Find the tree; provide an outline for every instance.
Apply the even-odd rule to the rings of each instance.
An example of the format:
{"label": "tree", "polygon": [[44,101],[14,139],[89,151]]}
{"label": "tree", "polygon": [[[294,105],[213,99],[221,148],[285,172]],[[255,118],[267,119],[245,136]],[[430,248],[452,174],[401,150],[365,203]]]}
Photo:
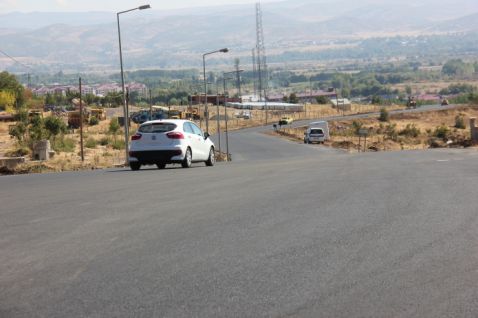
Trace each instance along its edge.
{"label": "tree", "polygon": [[323,96],[318,96],[317,98],[316,96],[316,100],[318,104],[320,104],[324,105],[329,103],[331,101],[327,98],[329,97]]}
{"label": "tree", "polygon": [[28,131],[31,143],[33,144],[34,142],[42,140],[46,138],[47,133],[45,129],[44,122],[42,117],[38,115],[34,115],[30,120],[30,123]]}
{"label": "tree", "polygon": [[4,72],[0,72],[0,91],[8,91],[12,92],[15,96],[15,102],[17,107],[19,107],[23,105],[24,101],[24,87],[17,80],[15,76],[5,71]]}
{"label": "tree", "polygon": [[289,102],[293,104],[298,104],[299,102],[299,100],[296,94],[295,93],[291,93],[289,97]]}
{"label": "tree", "polygon": [[468,77],[473,75],[475,71],[475,69],[474,64],[468,63],[463,62],[461,59],[453,59],[448,61],[444,64],[444,65],[442,69],[442,73],[449,76],[457,76]]}
{"label": "tree", "polygon": [[89,93],[84,96],[84,100],[87,105],[96,104],[99,99],[98,97],[93,94]]}
{"label": "tree", "polygon": [[59,117],[53,116],[48,116],[44,121],[44,126],[47,132],[48,136],[48,138],[53,138],[53,141],[55,141],[57,135],[61,133],[65,133],[67,129],[66,125],[63,120],[62,121]]}
{"label": "tree", "polygon": [[123,105],[123,97],[121,92],[110,92],[103,98],[102,103],[103,106],[116,107]]}
{"label": "tree", "polygon": [[51,93],[47,93],[45,96],[45,104],[48,105],[55,105],[55,100]]}
{"label": "tree", "polygon": [[19,143],[21,144],[25,141],[28,128],[28,112],[27,110],[23,108],[19,108],[16,113],[14,117],[15,117],[16,125],[10,127],[9,129],[9,133],[12,138],[16,138]]}
{"label": "tree", "polygon": [[8,112],[12,112],[16,101],[15,95],[12,91],[6,90],[1,90],[0,93],[0,110],[3,110]]}

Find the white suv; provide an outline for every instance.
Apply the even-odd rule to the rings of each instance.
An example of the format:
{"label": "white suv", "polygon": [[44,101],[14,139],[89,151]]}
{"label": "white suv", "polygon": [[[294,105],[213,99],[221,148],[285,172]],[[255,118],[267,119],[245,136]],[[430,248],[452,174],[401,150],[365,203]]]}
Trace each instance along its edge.
{"label": "white suv", "polygon": [[205,162],[207,166],[213,166],[215,162],[214,145],[210,139],[208,133],[203,133],[201,129],[194,123],[188,120],[165,120],[146,121],[139,128],[135,135],[131,136],[131,141],[129,155],[130,168],[133,170],[139,170],[142,165],[149,165],[156,164],[159,169],[163,169],[167,164],[174,163],[180,163],[185,168],[189,168],[193,162]]}
{"label": "white suv", "polygon": [[324,132],[322,128],[310,127],[312,128],[308,128],[306,132],[304,132],[304,143],[310,144],[311,143],[315,142],[320,143],[324,143],[325,141],[325,136]]}

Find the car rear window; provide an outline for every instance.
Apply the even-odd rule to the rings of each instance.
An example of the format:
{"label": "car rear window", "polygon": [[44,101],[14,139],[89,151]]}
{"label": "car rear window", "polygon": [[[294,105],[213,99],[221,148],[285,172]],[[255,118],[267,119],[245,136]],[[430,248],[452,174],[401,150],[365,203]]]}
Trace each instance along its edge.
{"label": "car rear window", "polygon": [[153,124],[148,124],[140,126],[139,131],[139,132],[144,133],[162,133],[172,131],[177,127],[175,124],[171,123],[151,123]]}
{"label": "car rear window", "polygon": [[311,129],[310,134],[323,134],[323,130],[321,129]]}

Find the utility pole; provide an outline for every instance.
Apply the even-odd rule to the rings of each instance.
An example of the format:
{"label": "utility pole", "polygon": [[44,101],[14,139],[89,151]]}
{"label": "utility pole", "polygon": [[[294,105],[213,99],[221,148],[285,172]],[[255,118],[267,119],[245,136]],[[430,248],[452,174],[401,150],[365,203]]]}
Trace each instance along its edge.
{"label": "utility pole", "polygon": [[256,40],[257,58],[259,81],[259,94],[261,102],[264,95],[265,122],[267,126],[268,114],[267,96],[268,82],[267,59],[266,54],[264,37],[263,26],[262,11],[260,1],[256,5]]}
{"label": "utility pole", "polygon": [[241,88],[241,84],[240,71],[239,73],[240,67],[240,60],[241,59],[237,58],[235,60],[236,82],[237,80],[238,97],[242,99]]}
{"label": "utility pole", "polygon": [[258,91],[257,84],[257,65],[255,49],[254,47],[252,50],[252,56],[253,74],[253,79],[254,97],[258,96],[257,95],[257,89]]}
{"label": "utility pole", "polygon": [[219,84],[216,78],[216,109],[217,129],[218,143],[219,153],[221,153],[221,137],[220,122],[220,118],[219,99]]}
{"label": "utility pole", "polygon": [[223,77],[223,81],[224,99],[225,97],[224,106],[225,123],[225,127],[226,145],[226,161],[229,162],[229,150],[228,131],[228,120],[226,102],[226,80],[233,79],[231,78],[226,78],[225,73]]}
{"label": "utility pole", "polygon": [[149,120],[152,120],[153,118],[152,113],[153,115],[153,109],[152,105],[153,107],[152,96],[152,92],[150,88],[149,90],[150,106],[150,116]]}
{"label": "utility pole", "polygon": [[203,54],[203,74],[205,98],[205,104],[204,102],[205,109],[205,113],[204,111],[206,122],[206,132],[210,133],[209,132],[209,122],[208,103],[207,96],[208,92],[207,88],[206,67],[206,56],[217,53],[228,53],[230,49],[226,48],[210,52]]}
{"label": "utility pole", "polygon": [[80,76],[79,81],[79,87],[80,105],[80,141],[81,157],[81,161],[84,162],[84,153],[83,134],[83,115],[82,96],[82,80]]}

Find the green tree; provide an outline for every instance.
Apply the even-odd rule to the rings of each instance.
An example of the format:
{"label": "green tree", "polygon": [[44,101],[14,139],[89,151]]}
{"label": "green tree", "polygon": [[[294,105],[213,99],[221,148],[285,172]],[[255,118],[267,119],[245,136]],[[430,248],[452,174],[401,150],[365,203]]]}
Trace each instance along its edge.
{"label": "green tree", "polygon": [[26,134],[28,130],[28,111],[23,108],[19,108],[21,109],[17,109],[15,116],[16,125],[10,127],[9,130],[9,135],[13,138],[17,139],[17,140],[19,144],[23,144],[26,139]]}
{"label": "green tree", "polygon": [[173,98],[170,99],[169,102],[170,105],[178,105],[179,103],[177,99],[173,97]]}
{"label": "green tree", "polygon": [[94,104],[98,102],[99,98],[93,94],[87,94],[84,96],[84,100],[87,105],[89,105]]}
{"label": "green tree", "polygon": [[324,105],[330,103],[330,101],[328,97],[324,96],[319,96],[317,97],[316,98],[316,102],[319,104]]}
{"label": "green tree", "polygon": [[461,59],[454,59],[447,61],[444,65],[442,69],[442,73],[446,75],[453,76],[457,76],[468,77],[473,75],[475,71],[475,69],[474,64],[468,63],[463,62]]}
{"label": "green tree", "polygon": [[101,102],[103,106],[113,107],[117,107],[123,105],[123,97],[121,92],[110,92],[103,98],[102,102]]}
{"label": "green tree", "polygon": [[36,115],[31,118],[30,121],[28,132],[29,133],[30,141],[32,144],[37,141],[43,140],[47,137],[47,133],[45,129],[43,117]]}
{"label": "green tree", "polygon": [[299,102],[299,100],[296,94],[295,93],[291,93],[289,97],[289,102],[293,104],[298,104]]}
{"label": "green tree", "polygon": [[65,133],[67,129],[66,125],[63,120],[62,120],[58,117],[54,116],[50,116],[44,119],[44,126],[47,132],[48,138],[53,138],[53,143],[55,140],[57,135],[61,133]]}
{"label": "green tree", "polygon": [[48,105],[55,105],[55,99],[52,94],[48,93],[45,96],[45,104]]}

